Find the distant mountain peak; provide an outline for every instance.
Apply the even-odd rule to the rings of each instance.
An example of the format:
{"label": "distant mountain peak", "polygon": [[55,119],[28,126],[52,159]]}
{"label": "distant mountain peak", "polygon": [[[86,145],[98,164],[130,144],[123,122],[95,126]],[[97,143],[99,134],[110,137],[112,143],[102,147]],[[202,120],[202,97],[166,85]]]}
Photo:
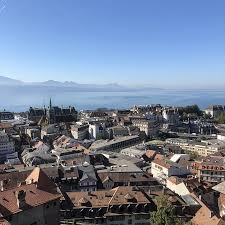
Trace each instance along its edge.
{"label": "distant mountain peak", "polygon": [[0,85],[19,85],[23,84],[23,82],[19,80],[10,78],[5,76],[0,76]]}

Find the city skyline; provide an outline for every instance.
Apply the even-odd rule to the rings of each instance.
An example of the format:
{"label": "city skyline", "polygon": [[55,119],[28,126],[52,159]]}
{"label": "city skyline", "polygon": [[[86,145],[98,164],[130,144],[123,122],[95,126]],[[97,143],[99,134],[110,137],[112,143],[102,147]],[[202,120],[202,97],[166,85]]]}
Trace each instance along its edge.
{"label": "city skyline", "polygon": [[65,81],[73,81],[79,83],[95,83],[99,84],[112,83],[131,85],[141,85],[148,84],[157,87],[216,87],[225,85],[225,17],[224,12],[225,2],[220,0],[215,2],[203,0],[183,2],[175,0],[169,1],[128,1],[87,1],[65,1],[61,3],[54,1],[41,1],[36,2],[24,0],[19,3],[15,1],[0,0],[0,49],[0,75],[29,82],[52,80]]}

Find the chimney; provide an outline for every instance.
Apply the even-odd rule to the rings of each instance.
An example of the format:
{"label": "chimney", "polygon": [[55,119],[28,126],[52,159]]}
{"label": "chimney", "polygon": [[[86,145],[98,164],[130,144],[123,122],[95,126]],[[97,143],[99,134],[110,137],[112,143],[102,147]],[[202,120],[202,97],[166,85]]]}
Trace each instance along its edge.
{"label": "chimney", "polygon": [[0,191],[4,191],[4,181],[2,179],[0,182]]}
{"label": "chimney", "polygon": [[209,217],[212,218],[214,215],[213,211],[210,211],[209,213]]}
{"label": "chimney", "polygon": [[25,201],[26,193],[26,192],[22,190],[18,191],[16,191],[15,196],[16,194],[17,204],[17,205],[19,209],[23,208],[26,204],[26,199]]}

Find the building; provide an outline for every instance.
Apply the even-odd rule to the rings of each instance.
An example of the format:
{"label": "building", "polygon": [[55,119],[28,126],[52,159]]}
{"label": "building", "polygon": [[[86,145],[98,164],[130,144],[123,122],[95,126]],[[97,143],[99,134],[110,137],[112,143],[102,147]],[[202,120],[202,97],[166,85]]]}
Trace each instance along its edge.
{"label": "building", "polygon": [[218,134],[217,137],[218,140],[225,141],[225,133],[221,134]]}
{"label": "building", "polygon": [[61,196],[57,191],[56,186],[40,168],[35,168],[32,172],[26,179],[26,180],[17,186],[13,188],[8,190],[4,190],[0,192],[0,215],[1,219],[5,219],[12,225],[59,225],[60,220],[59,213],[60,209],[60,205],[59,201]]}
{"label": "building", "polygon": [[105,125],[103,123],[95,122],[91,122],[89,125],[89,138],[92,139],[102,139],[104,137],[105,131]]}
{"label": "building", "polygon": [[81,147],[71,148],[67,148],[69,149],[63,148],[59,148],[53,149],[51,150],[52,154],[50,155],[54,156],[52,155],[56,156],[58,162],[60,162],[70,159],[74,159],[74,160],[79,157],[83,155],[84,153],[85,148],[80,146]]}
{"label": "building", "polygon": [[135,114],[139,114],[148,113],[150,112],[155,113],[160,112],[160,114],[162,110],[162,106],[160,104],[157,104],[153,105],[143,105],[135,106],[130,110]]}
{"label": "building", "polygon": [[177,112],[178,111],[172,108],[165,108],[162,113],[163,118],[165,123],[170,124],[175,124],[175,125],[179,124],[180,120],[179,117],[179,113]]}
{"label": "building", "polygon": [[125,225],[129,224],[140,225],[150,225],[150,211],[154,211],[156,207],[152,200],[148,197],[146,193],[134,187],[118,187],[113,189],[107,190],[103,190],[91,192],[67,192],[65,197],[65,201],[62,203],[63,207],[61,211],[61,216],[66,219],[72,219],[78,224],[92,224],[113,225],[118,224]]}
{"label": "building", "polygon": [[0,161],[3,162],[6,160],[7,160],[7,156],[11,154],[15,153],[15,151],[14,142],[10,140],[10,139],[6,133],[2,131],[0,131]]}
{"label": "building", "polygon": [[217,117],[218,116],[223,112],[225,111],[225,106],[219,105],[213,105],[209,106],[206,110],[205,108],[205,113],[209,115],[213,118]]}
{"label": "building", "polygon": [[43,139],[45,141],[51,141],[55,140],[55,138],[59,137],[61,135],[67,135],[68,133],[67,129],[65,124],[51,124],[46,126],[41,129],[41,139]]}
{"label": "building", "polygon": [[225,181],[225,157],[221,156],[217,156],[211,155],[213,156],[208,156],[203,158],[201,161],[192,163],[192,169],[196,171],[197,177],[198,175],[199,180],[206,181],[212,183],[219,183]]}
{"label": "building", "polygon": [[166,184],[166,181],[169,177],[174,176],[184,176],[190,174],[190,171],[185,167],[166,159],[164,159],[160,160],[156,159],[151,162],[151,173],[153,176],[155,178],[161,182],[162,184]]}
{"label": "building", "polygon": [[11,112],[5,111],[1,111],[0,114],[0,122],[3,121],[14,120],[14,114]]}
{"label": "building", "polygon": [[32,108],[31,106],[28,112],[28,119],[37,123],[42,120],[44,120],[46,124],[51,124],[63,122],[73,122],[77,121],[77,114],[78,114],[74,107],[68,106],[70,107],[65,108],[65,107],[52,106],[52,103],[50,98],[49,108]]}
{"label": "building", "polygon": [[41,141],[38,141],[35,145],[34,143],[33,149],[39,151],[46,151],[46,153],[49,149],[50,151],[50,146],[47,144]]}
{"label": "building", "polygon": [[30,140],[36,139],[40,139],[41,137],[41,129],[38,127],[28,127],[25,129],[25,133],[32,139]]}
{"label": "building", "polygon": [[95,151],[118,151],[122,149],[126,148],[130,146],[132,146],[141,142],[141,140],[139,136],[135,135],[131,136],[118,137],[114,139],[110,140],[99,140],[95,142],[91,145],[90,150]]}
{"label": "building", "polygon": [[160,127],[158,122],[156,121],[152,121],[144,119],[133,119],[132,122],[133,125],[139,128],[139,130],[145,132],[145,133],[148,137],[152,137],[157,136]]}
{"label": "building", "polygon": [[216,213],[213,212],[211,208],[210,208],[205,204],[201,201],[198,202],[201,204],[201,208],[197,211],[195,215],[191,220],[191,224],[196,225],[206,225],[204,224],[211,225],[225,225],[225,221]]}
{"label": "building", "polygon": [[129,131],[128,127],[126,127],[118,125],[119,126],[116,126],[108,128],[107,129],[106,131],[108,132],[108,137],[111,138],[119,136],[127,136],[129,135]]}
{"label": "building", "polygon": [[74,125],[71,125],[71,133],[74,139],[79,140],[83,140],[89,138],[89,124],[78,124],[78,123]]}
{"label": "building", "polygon": [[53,144],[54,148],[71,148],[80,146],[80,143],[79,145],[78,140],[75,140],[75,139],[65,135],[63,135],[53,141]]}
{"label": "building", "polygon": [[220,217],[224,219],[225,217],[225,181],[224,181],[211,188],[219,194],[218,203],[219,210],[220,216]]}
{"label": "building", "polygon": [[150,174],[142,172],[143,173],[123,172],[107,171],[109,172],[100,172],[98,173],[99,183],[99,188],[107,189],[111,189],[115,187],[122,186],[131,186],[136,187],[134,186],[145,187],[146,190],[147,189],[151,187],[155,187],[160,185],[159,184],[156,179],[151,176]]}
{"label": "building", "polygon": [[78,181],[79,186],[78,190],[85,192],[96,191],[97,189],[97,183],[98,179],[96,178],[95,169],[94,171],[94,166],[89,164],[88,162],[84,162],[83,165],[79,166],[78,165],[79,179],[79,183]]}
{"label": "building", "polygon": [[143,156],[146,152],[145,145],[141,144],[134,146],[127,148],[126,148],[122,150],[121,151],[120,153],[124,155],[131,156],[129,157],[143,158]]}
{"label": "building", "polygon": [[168,138],[170,139],[166,139],[166,143],[178,146],[185,152],[190,153],[194,153],[200,156],[207,156],[225,150],[225,141],[222,141],[218,139],[205,140],[200,142],[196,141],[178,138]]}

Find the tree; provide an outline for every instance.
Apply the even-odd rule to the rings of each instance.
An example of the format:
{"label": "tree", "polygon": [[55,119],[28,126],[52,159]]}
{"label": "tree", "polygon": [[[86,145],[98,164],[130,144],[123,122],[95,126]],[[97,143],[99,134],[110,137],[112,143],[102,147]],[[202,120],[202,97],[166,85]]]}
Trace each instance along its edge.
{"label": "tree", "polygon": [[216,122],[218,122],[220,124],[224,124],[225,122],[225,112],[223,112],[219,114],[216,118]]}
{"label": "tree", "polygon": [[156,199],[157,211],[155,211],[151,213],[150,224],[153,225],[182,225],[182,224],[181,220],[178,219],[175,213],[175,209],[173,205],[168,201],[168,197],[165,195],[161,196],[156,197]]}
{"label": "tree", "polygon": [[203,114],[203,113],[198,106],[199,105],[189,105],[191,106],[181,107],[180,107],[178,111],[181,117],[185,119],[186,117],[187,119],[187,116],[195,117],[198,116],[202,116]]}

